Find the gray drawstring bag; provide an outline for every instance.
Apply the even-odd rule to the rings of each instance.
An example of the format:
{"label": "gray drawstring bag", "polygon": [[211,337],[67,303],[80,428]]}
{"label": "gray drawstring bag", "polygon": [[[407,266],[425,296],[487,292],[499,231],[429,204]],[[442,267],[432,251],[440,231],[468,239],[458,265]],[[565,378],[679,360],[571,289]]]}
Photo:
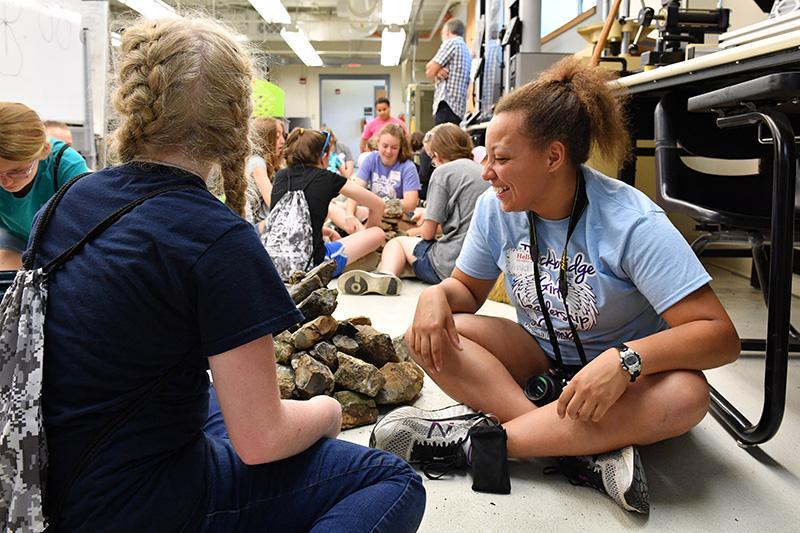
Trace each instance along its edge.
{"label": "gray drawstring bag", "polygon": [[49,276],[87,244],[124,215],[146,200],[165,192],[194,187],[199,185],[176,185],[157,190],[126,205],[95,226],[85,237],[40,269],[32,269],[42,236],[56,206],[69,188],[85,174],[66,183],[49,202],[41,216],[23,266],[0,302],[0,531],[27,532],[41,532],[57,521],[65,495],[89,462],[122,424],[137,412],[144,402],[155,394],[176,369],[178,364],[153,383],[92,442],[74,468],[60,500],[53,505],[53,516],[44,515],[44,505],[48,459],[42,412],[42,397],[44,350],[44,329],[48,294],[47,283]]}

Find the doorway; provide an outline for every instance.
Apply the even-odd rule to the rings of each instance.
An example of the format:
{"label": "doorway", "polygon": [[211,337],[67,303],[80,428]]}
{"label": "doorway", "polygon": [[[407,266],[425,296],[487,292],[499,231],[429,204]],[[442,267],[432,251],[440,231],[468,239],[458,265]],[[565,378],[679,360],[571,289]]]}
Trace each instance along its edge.
{"label": "doorway", "polygon": [[329,127],[335,134],[339,142],[346,144],[351,149],[354,159],[358,157],[360,139],[364,124],[374,117],[374,103],[376,98],[382,96],[389,97],[390,75],[320,75],[320,121],[321,127]]}

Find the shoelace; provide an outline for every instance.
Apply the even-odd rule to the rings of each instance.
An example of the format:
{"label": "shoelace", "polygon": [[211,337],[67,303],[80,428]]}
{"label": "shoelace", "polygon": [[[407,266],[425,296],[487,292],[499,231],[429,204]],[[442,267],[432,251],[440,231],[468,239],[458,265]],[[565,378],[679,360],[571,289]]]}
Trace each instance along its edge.
{"label": "shoelace", "polygon": [[[571,485],[576,486],[584,486],[594,488],[600,490],[597,486],[586,477],[584,473],[585,469],[582,465],[585,461],[576,457],[574,458],[567,458],[563,457],[558,459],[558,465],[545,467],[542,471],[544,475],[562,474],[567,478]],[[596,472],[596,465],[589,465],[588,467]]]}

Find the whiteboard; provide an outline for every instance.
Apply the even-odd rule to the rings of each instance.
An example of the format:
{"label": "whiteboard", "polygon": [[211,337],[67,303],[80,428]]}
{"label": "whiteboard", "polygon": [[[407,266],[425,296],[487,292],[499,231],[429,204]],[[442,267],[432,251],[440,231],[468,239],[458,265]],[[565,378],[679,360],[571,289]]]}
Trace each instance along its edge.
{"label": "whiteboard", "polygon": [[43,120],[58,120],[74,124],[81,124],[85,121],[84,58],[83,45],[81,41],[81,16],[79,12],[64,9],[53,2],[38,0],[0,0],[0,101],[12,101],[21,102],[37,111]]}

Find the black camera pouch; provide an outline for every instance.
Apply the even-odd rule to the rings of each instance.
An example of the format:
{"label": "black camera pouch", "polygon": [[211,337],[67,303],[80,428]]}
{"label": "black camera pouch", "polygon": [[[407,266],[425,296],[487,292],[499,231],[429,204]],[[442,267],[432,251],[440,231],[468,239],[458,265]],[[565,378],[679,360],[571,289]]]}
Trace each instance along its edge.
{"label": "black camera pouch", "polygon": [[469,433],[471,441],[471,462],[473,480],[472,491],[502,494],[509,494],[511,490],[507,456],[507,434],[502,426],[496,425],[494,426],[477,426],[471,429]]}

